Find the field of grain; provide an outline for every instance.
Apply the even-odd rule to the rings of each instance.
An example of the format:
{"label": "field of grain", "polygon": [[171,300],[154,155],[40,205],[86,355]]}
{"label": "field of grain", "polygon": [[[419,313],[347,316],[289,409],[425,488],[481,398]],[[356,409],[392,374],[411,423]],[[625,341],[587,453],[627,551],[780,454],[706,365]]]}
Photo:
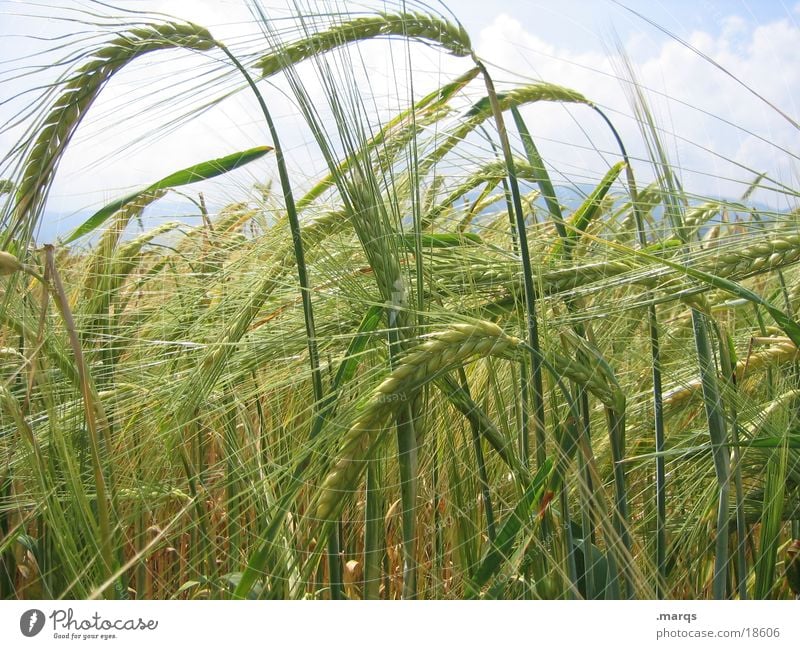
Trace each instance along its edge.
{"label": "field of grain", "polygon": [[[62,72],[25,115],[31,126],[0,166],[0,598],[564,599],[685,598],[793,598],[800,590],[800,268],[799,193],[783,179],[752,175],[752,186],[729,200],[686,193],[634,68],[620,60],[649,160],[630,157],[613,115],[557,78],[500,88],[455,18],[401,7],[383,13],[306,16],[289,29],[253,12],[261,41],[240,53],[197,24],[168,21],[97,22],[91,37],[52,55]],[[131,63],[169,49],[212,62],[236,92],[249,97],[266,140],[187,167],[110,201],[52,246],[36,240],[52,184],[82,122],[111,79]],[[608,132],[616,147],[603,174],[571,201],[558,191],[554,166],[541,156],[521,109],[545,103],[567,104],[583,124]],[[366,41],[433,49],[462,67],[428,95],[400,92],[402,106],[376,127],[369,88],[358,82],[359,48]],[[281,78],[326,170],[308,184],[291,173],[273,113],[274,79]],[[195,183],[247,169],[253,163],[271,165],[273,182],[241,189],[241,198],[211,212]],[[136,224],[178,191],[196,203],[195,220],[164,218],[143,232]],[[780,194],[790,209],[769,209],[749,199],[756,187]],[[168,106],[152,103],[154,122],[172,120]]]}

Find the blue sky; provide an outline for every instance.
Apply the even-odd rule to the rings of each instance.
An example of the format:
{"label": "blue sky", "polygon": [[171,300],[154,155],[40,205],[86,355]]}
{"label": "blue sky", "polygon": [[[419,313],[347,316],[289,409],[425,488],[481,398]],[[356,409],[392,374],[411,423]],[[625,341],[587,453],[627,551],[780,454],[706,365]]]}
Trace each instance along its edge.
{"label": "blue sky", "polygon": [[[609,0],[564,0],[552,2],[458,0],[447,4],[470,34],[480,55],[493,64],[498,82],[549,81],[574,88],[608,110],[634,154],[644,154],[614,52],[614,38],[619,39],[636,68],[638,78],[645,87],[673,159],[681,168],[689,191],[737,197],[756,172],[767,171],[779,182],[798,185],[797,130],[748,90],[645,21]],[[166,124],[204,92],[201,81],[193,81],[199,72],[213,73],[211,65],[190,56],[153,56],[115,77],[92,110],[61,167],[49,207],[48,237],[69,230],[82,214],[125,192],[190,164],[269,141],[248,97],[236,96],[193,122],[175,129]],[[733,0],[674,0],[669,2],[629,0],[626,4],[708,55],[794,119],[800,119],[800,52],[800,4],[777,1]],[[77,9],[111,12],[86,0],[40,3],[0,0],[0,82],[5,100],[0,105],[0,124],[6,124],[26,103],[8,98],[45,77],[18,74],[30,61],[23,57],[43,49],[44,42],[34,37],[62,35],[64,41],[79,43],[75,24],[58,18],[75,18]],[[525,115],[544,155],[561,182],[593,182],[614,159],[608,138],[584,111],[558,105],[530,107]],[[163,12],[203,24],[233,47],[251,47],[257,34],[244,0],[118,0],[115,6],[138,11]],[[364,44],[365,76],[382,109],[402,105],[407,92],[391,48],[386,43]],[[271,98],[299,184],[312,177],[322,164],[309,135],[299,125],[291,101],[278,92]],[[422,46],[413,46],[416,94],[466,69],[467,63]],[[213,186],[207,192],[213,205],[240,198],[250,183],[271,174],[269,162],[262,168],[247,169],[226,184]],[[319,6],[388,8],[388,3],[368,2],[302,2],[307,7]],[[0,132],[0,155],[4,155],[22,133],[22,127]],[[777,207],[787,207],[785,199],[776,193],[757,197]],[[286,6],[281,0],[263,3],[271,14],[281,16]],[[182,98],[158,104],[154,98],[172,92]]]}

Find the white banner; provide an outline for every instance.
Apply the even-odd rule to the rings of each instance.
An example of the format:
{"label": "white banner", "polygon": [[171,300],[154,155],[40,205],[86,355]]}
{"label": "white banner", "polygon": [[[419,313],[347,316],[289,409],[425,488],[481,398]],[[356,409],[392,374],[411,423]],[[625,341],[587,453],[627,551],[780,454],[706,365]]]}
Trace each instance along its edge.
{"label": "white banner", "polygon": [[598,649],[613,643],[615,647],[737,647],[800,647],[800,603],[791,601],[739,602],[673,601],[594,602],[540,601],[344,602],[316,601],[284,602],[260,601],[129,601],[125,602],[29,601],[25,602],[0,602],[0,635],[2,647],[40,647],[107,646],[116,648],[158,646],[224,648],[233,642],[255,642],[260,647],[311,647],[373,649],[444,647],[472,648],[547,647],[549,643],[587,644]]}

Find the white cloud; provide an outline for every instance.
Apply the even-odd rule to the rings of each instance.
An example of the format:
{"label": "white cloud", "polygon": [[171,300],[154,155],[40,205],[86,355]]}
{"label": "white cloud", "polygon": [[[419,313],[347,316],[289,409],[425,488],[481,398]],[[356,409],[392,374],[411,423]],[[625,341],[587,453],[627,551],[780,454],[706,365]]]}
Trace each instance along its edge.
{"label": "white cloud", "polygon": [[[749,183],[753,175],[699,148],[703,147],[758,171],[767,171],[776,179],[790,182],[797,169],[796,161],[770,143],[796,150],[797,131],[782,117],[732,79],[677,41],[654,43],[641,33],[624,45],[634,61],[640,83],[653,91],[647,94],[667,144],[684,170],[684,179],[689,191],[737,196],[745,188],[726,177]],[[607,109],[634,153],[644,154],[641,146],[635,146],[641,139],[630,116],[632,112],[621,83],[607,75],[614,75],[613,55],[603,51],[585,51],[562,49],[529,32],[513,16],[501,15],[481,32],[479,43],[481,54],[494,63],[528,77],[557,83],[575,89]],[[696,31],[686,39],[791,116],[798,117],[797,89],[800,79],[800,54],[792,44],[800,40],[800,28],[786,20],[755,26],[734,15],[723,20],[719,34]],[[526,109],[532,132],[543,139],[542,153],[553,162],[584,170],[587,176],[600,176],[604,165],[599,156],[580,148],[588,143],[575,121],[588,130],[599,149],[611,148],[598,120],[582,107],[538,107]],[[724,124],[724,119],[742,128]]]}

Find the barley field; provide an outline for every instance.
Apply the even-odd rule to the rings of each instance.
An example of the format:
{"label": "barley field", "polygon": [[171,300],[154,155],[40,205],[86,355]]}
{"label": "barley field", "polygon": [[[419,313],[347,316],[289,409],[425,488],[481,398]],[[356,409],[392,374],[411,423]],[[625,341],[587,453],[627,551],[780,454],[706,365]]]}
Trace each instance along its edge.
{"label": "barley field", "polygon": [[[46,83],[18,61],[15,68],[31,92],[16,120],[26,126],[0,167],[0,599],[255,599],[790,599],[800,593],[800,199],[796,184],[755,171],[736,197],[690,194],[637,69],[621,50],[616,53],[629,119],[554,78],[510,84],[480,58],[455,12],[410,1],[350,12],[334,2],[295,4],[292,14],[276,20],[253,2],[251,38],[226,44],[205,27],[176,19],[86,10],[74,15],[74,37],[44,45]],[[104,187],[107,201],[53,241],[41,241],[59,168],[106,87],[129,67],[159,55],[197,63],[195,84],[140,94],[136,108],[157,136],[234,96],[245,102],[261,137],[248,148],[184,164],[138,188]],[[541,156],[530,112],[554,103],[611,143],[603,172],[568,196],[560,188],[570,171]],[[366,47],[433,52],[442,65],[433,88],[411,67],[394,84],[391,103],[364,71]],[[292,160],[297,135],[276,118],[275,105],[294,112],[321,171],[301,176]],[[192,217],[176,216],[166,207],[176,195],[191,199]],[[782,155],[797,160],[796,141],[775,143]],[[780,198],[781,209],[753,200],[756,193]],[[270,173],[259,181],[241,174],[257,167]],[[797,129],[788,109],[766,105]]]}

